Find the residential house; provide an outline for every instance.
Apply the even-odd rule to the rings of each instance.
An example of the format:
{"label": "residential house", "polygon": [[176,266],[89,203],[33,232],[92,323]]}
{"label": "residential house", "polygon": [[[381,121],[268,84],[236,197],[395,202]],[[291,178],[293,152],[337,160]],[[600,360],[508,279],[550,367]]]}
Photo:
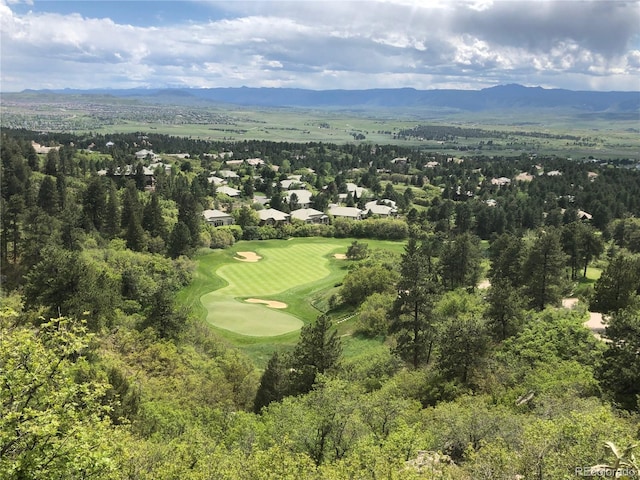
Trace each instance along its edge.
{"label": "residential house", "polygon": [[506,177],[500,177],[498,178],[492,178],[491,180],[491,184],[497,186],[505,186],[510,185],[511,181],[512,180]]}
{"label": "residential house", "polygon": [[224,194],[230,197],[236,197],[240,196],[240,190],[224,185],[223,186],[217,187],[216,192],[219,193]]}
{"label": "residential house", "polygon": [[265,161],[259,158],[251,158],[244,161],[249,165],[254,166],[260,166],[264,165]]}
{"label": "residential house", "polygon": [[270,209],[258,210],[258,215],[260,219],[260,225],[269,225],[274,226],[279,225],[283,223],[288,223],[290,215],[288,214],[272,208],[268,208]]}
{"label": "residential house", "polygon": [[155,160],[159,157],[151,150],[143,149],[135,153],[136,159],[139,160],[143,160],[149,158],[152,160]]}
{"label": "residential house", "polygon": [[221,170],[217,172],[220,177],[227,179],[235,179],[239,178],[239,175],[233,171],[229,170]]}
{"label": "residential house", "polygon": [[347,191],[352,194],[355,198],[360,199],[367,190],[363,187],[358,187],[356,184],[352,183],[346,183]]}
{"label": "residential house", "polygon": [[303,186],[301,182],[298,180],[289,178],[289,179],[284,180],[280,181],[280,185],[283,190],[286,190],[299,188]]}
{"label": "residential house", "polygon": [[215,209],[203,210],[203,215],[208,223],[216,227],[230,225],[234,224],[234,218],[229,214]]}
{"label": "residential house", "polygon": [[593,215],[587,212],[582,210],[578,210],[577,215],[577,217],[581,220],[592,220]]}
{"label": "residential house", "polygon": [[220,186],[226,184],[226,181],[222,178],[215,176],[211,175],[213,176],[209,176],[207,180],[208,180],[209,183],[213,183],[216,186]]}
{"label": "residential house", "polygon": [[149,165],[149,169],[150,169],[155,172],[157,168],[161,167],[162,168],[164,169],[165,173],[169,174],[171,171],[172,165],[161,162],[154,162]]}
{"label": "residential house", "polygon": [[368,211],[369,214],[374,215],[381,217],[388,217],[397,215],[397,210],[395,202],[391,200],[385,199],[378,202],[374,200],[366,203],[365,206],[365,211]]}
{"label": "residential house", "polygon": [[309,208],[311,204],[311,200],[312,194],[310,191],[302,189],[297,189],[293,190],[285,191],[285,198],[288,203],[290,202],[291,196],[295,194],[297,197],[297,203],[299,207],[304,208]]}
{"label": "residential house", "polygon": [[335,205],[331,205],[329,208],[328,213],[334,217],[339,218],[346,218],[354,220],[361,220],[362,218],[363,211],[358,208],[354,207],[346,207]]}
{"label": "residential house", "polygon": [[515,177],[516,181],[525,181],[529,182],[533,180],[534,178],[534,176],[526,172],[522,172]]}
{"label": "residential house", "polygon": [[[129,165],[125,165],[123,169],[119,167],[114,171],[110,172],[105,169],[97,171],[97,174],[101,176],[105,176],[125,178],[135,178],[136,172],[136,167]],[[145,180],[145,188],[151,190],[155,189],[155,175],[154,170],[148,167],[143,166],[143,173]]]}
{"label": "residential house", "polygon": [[311,208],[302,208],[291,212],[291,218],[300,220],[306,223],[313,224],[329,224],[329,217],[324,213],[315,209]]}

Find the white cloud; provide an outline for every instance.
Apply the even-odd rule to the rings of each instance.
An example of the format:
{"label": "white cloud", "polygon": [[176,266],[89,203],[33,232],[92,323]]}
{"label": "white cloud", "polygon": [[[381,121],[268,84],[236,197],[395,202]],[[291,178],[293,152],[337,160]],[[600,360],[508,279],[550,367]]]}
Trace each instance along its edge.
{"label": "white cloud", "polygon": [[518,82],[581,88],[603,85],[600,79],[608,79],[607,90],[632,86],[640,68],[638,21],[640,16],[636,3],[587,1],[582,3],[557,1],[495,2],[487,0],[457,2],[396,0],[337,2],[216,2],[211,5],[226,12],[223,19],[194,19],[188,24],[141,27],[78,14],[64,15],[42,12],[15,13],[9,0],[0,0],[0,21],[2,56],[1,82],[3,91],[31,88],[164,86],[168,85],[213,86],[291,86],[311,88],[439,87],[479,88],[498,83]]}

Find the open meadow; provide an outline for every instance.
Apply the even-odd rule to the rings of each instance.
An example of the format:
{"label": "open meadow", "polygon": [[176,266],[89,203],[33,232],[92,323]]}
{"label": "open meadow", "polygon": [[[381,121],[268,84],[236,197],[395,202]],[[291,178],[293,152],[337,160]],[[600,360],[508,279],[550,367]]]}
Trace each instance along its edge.
{"label": "open meadow", "polygon": [[[338,253],[345,253],[352,240],[328,238],[296,238],[289,240],[250,241],[239,242],[229,249],[204,252],[196,257],[197,267],[192,283],[180,293],[179,301],[193,310],[200,318],[205,319],[222,337],[243,350],[260,366],[264,365],[276,347],[289,348],[296,342],[302,325],[312,321],[327,309],[328,297],[338,291],[336,287],[347,273],[350,261],[334,257]],[[362,345],[351,345],[360,340],[346,339],[351,333],[353,319],[340,325],[339,332],[345,336],[345,350],[357,354],[363,349],[379,346],[379,342],[362,340]],[[401,252],[404,246],[401,242],[366,240],[371,249],[384,249]],[[278,302],[271,306],[265,302]],[[250,254],[257,254],[255,260]]]}

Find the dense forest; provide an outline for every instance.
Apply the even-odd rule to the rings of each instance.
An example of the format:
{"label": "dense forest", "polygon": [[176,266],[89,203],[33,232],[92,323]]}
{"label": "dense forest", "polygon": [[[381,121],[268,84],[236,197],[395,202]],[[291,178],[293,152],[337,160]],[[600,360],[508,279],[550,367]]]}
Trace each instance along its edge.
{"label": "dense forest", "polygon": [[[151,134],[62,134],[2,129],[0,249],[2,292],[0,321],[0,477],[10,479],[526,479],[561,479],[592,475],[634,478],[640,474],[635,454],[640,437],[640,168],[625,161],[572,160],[556,157],[453,157],[411,148],[369,144],[281,143],[260,141],[216,142]],[[347,253],[348,270],[326,312],[305,322],[295,346],[275,350],[266,365],[257,365],[176,297],[191,282],[200,254],[245,241],[317,236],[354,239]],[[370,213],[360,220],[330,217],[328,223],[312,224],[296,221],[274,225],[261,223],[258,213],[267,206],[290,214],[300,206],[282,182],[293,179],[311,192],[310,206],[324,213],[331,204],[363,208],[368,201],[391,202],[398,210],[392,219]],[[345,312],[353,317],[353,335],[383,347],[347,355],[335,323]],[[402,241],[403,254],[368,248],[367,238]],[[212,208],[231,214],[234,225],[213,227],[202,214]],[[584,326],[590,312],[602,313],[607,327],[597,334]],[[425,128],[405,135],[452,136],[466,133]],[[224,183],[239,194],[223,193],[213,177],[231,171]],[[563,298],[579,298],[576,308],[562,308]]]}

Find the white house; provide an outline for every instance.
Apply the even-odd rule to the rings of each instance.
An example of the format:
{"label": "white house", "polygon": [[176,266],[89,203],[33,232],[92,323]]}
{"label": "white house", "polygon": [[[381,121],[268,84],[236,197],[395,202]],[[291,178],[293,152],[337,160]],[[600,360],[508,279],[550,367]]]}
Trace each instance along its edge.
{"label": "white house", "polygon": [[151,150],[144,149],[135,153],[136,159],[141,160],[148,158],[148,157],[152,159],[156,159],[157,155]]}
{"label": "white house", "polygon": [[208,223],[216,227],[230,225],[234,224],[234,218],[227,213],[214,209],[203,210],[203,215]]}
{"label": "white house", "polygon": [[499,186],[503,186],[510,185],[511,181],[512,180],[506,177],[500,177],[498,178],[492,178],[491,180],[491,184],[494,185]]}
{"label": "white house", "polygon": [[324,213],[315,209],[311,208],[302,208],[291,212],[291,218],[300,220],[306,223],[323,224],[327,224],[329,221],[329,217]]}
{"label": "white house", "polygon": [[216,192],[224,194],[229,196],[230,197],[238,197],[240,194],[240,190],[224,185],[223,186],[217,187],[217,188]]}
{"label": "white house", "polygon": [[312,194],[310,191],[302,189],[296,189],[294,190],[290,190],[285,193],[285,198],[287,202],[290,202],[290,198],[294,193],[297,197],[297,204],[302,208],[310,208]]}
{"label": "white house", "polygon": [[219,176],[226,179],[233,178],[239,178],[238,174],[230,170],[219,170],[221,171],[217,172]]}
{"label": "white house", "polygon": [[352,183],[346,183],[347,191],[353,195],[355,195],[358,199],[362,198],[363,194],[367,191],[364,187],[358,187],[356,184]]}
{"label": "white house", "polygon": [[288,222],[290,215],[275,209],[269,208],[270,209],[258,210],[258,215],[260,219],[260,225],[276,225]]}
{"label": "white house", "polygon": [[374,200],[366,203],[365,206],[365,211],[367,211],[371,214],[383,217],[395,216],[397,213],[397,209],[394,202],[391,200],[382,200],[379,202]]}
{"label": "white house", "polygon": [[334,217],[339,218],[348,218],[354,220],[361,220],[362,218],[363,211],[355,207],[345,207],[333,205],[329,207],[328,213]]}
{"label": "white house", "polygon": [[222,178],[215,176],[211,175],[213,176],[209,176],[207,180],[208,180],[209,183],[213,183],[214,185],[219,186],[226,184],[226,181]]}

